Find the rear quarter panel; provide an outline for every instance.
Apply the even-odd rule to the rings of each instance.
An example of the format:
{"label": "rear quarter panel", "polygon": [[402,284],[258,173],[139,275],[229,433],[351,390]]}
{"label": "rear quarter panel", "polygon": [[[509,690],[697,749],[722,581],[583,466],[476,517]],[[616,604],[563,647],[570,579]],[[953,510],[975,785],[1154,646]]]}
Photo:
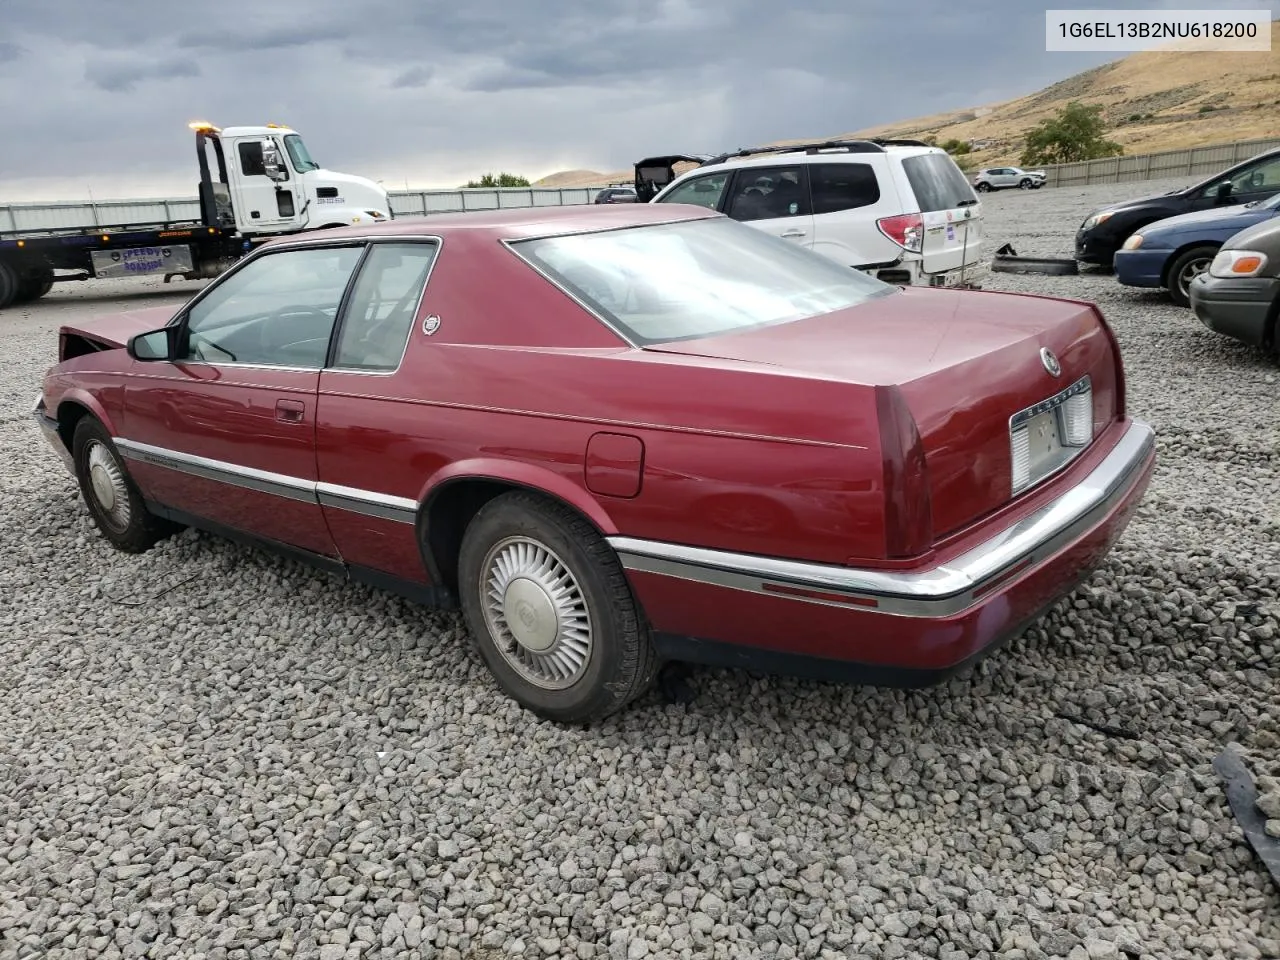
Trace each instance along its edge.
{"label": "rear quarter panel", "polygon": [[[322,400],[321,480],[422,502],[439,486],[466,476],[505,478],[572,502],[607,533],[816,561],[841,562],[852,556],[874,556],[883,550],[883,484],[872,390],[818,379],[765,373],[748,365],[634,350],[511,253],[447,238],[421,310],[441,318],[433,336],[414,329],[401,373],[366,395]],[[644,444],[640,491],[633,497],[600,495],[589,490],[584,472],[588,442],[599,431],[635,436]]]}

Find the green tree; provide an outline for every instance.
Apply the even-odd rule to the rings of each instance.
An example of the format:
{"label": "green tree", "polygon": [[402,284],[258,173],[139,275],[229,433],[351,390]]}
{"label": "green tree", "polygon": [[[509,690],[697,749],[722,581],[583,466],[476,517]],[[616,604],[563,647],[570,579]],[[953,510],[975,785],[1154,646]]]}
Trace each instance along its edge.
{"label": "green tree", "polygon": [[532,185],[527,178],[503,172],[496,175],[489,173],[484,174],[479,180],[470,180],[466,186],[471,189],[482,188],[517,187],[528,187]]}
{"label": "green tree", "polygon": [[1067,163],[1123,155],[1123,147],[1105,138],[1106,126],[1101,114],[1103,109],[1097,105],[1088,106],[1076,101],[1069,103],[1053,117],[1042,121],[1027,134],[1020,162],[1024,165]]}
{"label": "green tree", "polygon": [[971,145],[967,142],[952,138],[937,144],[948,153],[954,156],[961,156],[971,153]]}

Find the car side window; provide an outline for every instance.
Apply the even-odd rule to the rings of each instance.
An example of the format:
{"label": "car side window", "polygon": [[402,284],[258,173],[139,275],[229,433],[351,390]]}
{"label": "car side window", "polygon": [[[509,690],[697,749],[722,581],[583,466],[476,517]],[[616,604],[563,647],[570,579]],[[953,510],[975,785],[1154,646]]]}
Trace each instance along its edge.
{"label": "car side window", "polygon": [[317,369],[323,368],[335,319],[349,280],[364,249],[362,245],[274,252],[258,257],[216,283],[187,313],[176,360],[222,364],[233,363]]}
{"label": "car side window", "polygon": [[814,215],[841,211],[876,204],[880,198],[879,182],[874,168],[870,164],[850,163],[846,164],[822,164],[812,165],[809,170]]}
{"label": "car side window", "polygon": [[668,195],[662,198],[661,202],[693,204],[713,209],[717,208],[729,176],[729,172],[722,172],[689,180],[677,187]]}
{"label": "car side window", "polygon": [[754,220],[783,218],[810,214],[811,209],[802,166],[751,168],[740,171],[735,183],[733,196],[726,212],[733,219],[746,222]]}
{"label": "car side window", "polygon": [[[1245,195],[1253,195],[1250,199],[1257,199],[1257,194],[1266,195],[1280,191],[1280,156],[1246,168],[1229,178],[1214,180],[1201,190],[1200,196],[1211,198],[1224,196],[1229,201],[1234,197]],[[1231,189],[1224,191],[1223,189],[1228,183]]]}
{"label": "car side window", "polygon": [[264,150],[262,141],[245,141],[238,144],[238,151],[242,173],[246,176],[265,176]]}
{"label": "car side window", "polygon": [[400,365],[429,273],[439,249],[436,243],[414,243],[375,244],[360,271],[341,322],[334,366],[338,368],[371,371],[392,371]]}
{"label": "car side window", "polygon": [[1280,192],[1280,155],[1249,169],[1243,171],[1233,179],[1233,193]]}

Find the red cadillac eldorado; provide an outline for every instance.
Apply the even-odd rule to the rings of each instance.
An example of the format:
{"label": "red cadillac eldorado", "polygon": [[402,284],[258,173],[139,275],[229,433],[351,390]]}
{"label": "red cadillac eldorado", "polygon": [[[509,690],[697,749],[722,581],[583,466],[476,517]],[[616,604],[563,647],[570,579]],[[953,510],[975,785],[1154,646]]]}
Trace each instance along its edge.
{"label": "red cadillac eldorado", "polygon": [[263,544],[348,576],[430,603],[460,605],[481,656],[503,690],[530,709],[561,722],[586,722],[616,711],[646,690],[665,660],[697,661],[884,684],[923,685],[947,676],[1021,630],[1082,580],[1120,535],[1146,489],[1155,459],[1152,429],[1127,415],[1118,343],[1095,306],[1084,302],[987,292],[893,287],[701,207],[620,205],[501,211],[398,221],[276,240],[249,255],[177,310],[144,310],[61,328],[58,364],[48,372],[33,414],[77,480],[95,524],[117,548],[138,553],[183,524]]}

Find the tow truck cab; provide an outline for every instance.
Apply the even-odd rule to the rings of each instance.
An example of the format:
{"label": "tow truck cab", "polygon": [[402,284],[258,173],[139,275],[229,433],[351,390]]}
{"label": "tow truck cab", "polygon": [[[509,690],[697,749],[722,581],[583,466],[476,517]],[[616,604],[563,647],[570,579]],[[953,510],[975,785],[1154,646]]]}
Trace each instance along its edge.
{"label": "tow truck cab", "polygon": [[273,124],[220,128],[199,121],[189,125],[196,133],[200,174],[199,197],[204,223],[252,238],[356,224],[382,222],[392,217],[387,191],[369,179],[322,169],[311,157],[301,136],[289,127]]}

